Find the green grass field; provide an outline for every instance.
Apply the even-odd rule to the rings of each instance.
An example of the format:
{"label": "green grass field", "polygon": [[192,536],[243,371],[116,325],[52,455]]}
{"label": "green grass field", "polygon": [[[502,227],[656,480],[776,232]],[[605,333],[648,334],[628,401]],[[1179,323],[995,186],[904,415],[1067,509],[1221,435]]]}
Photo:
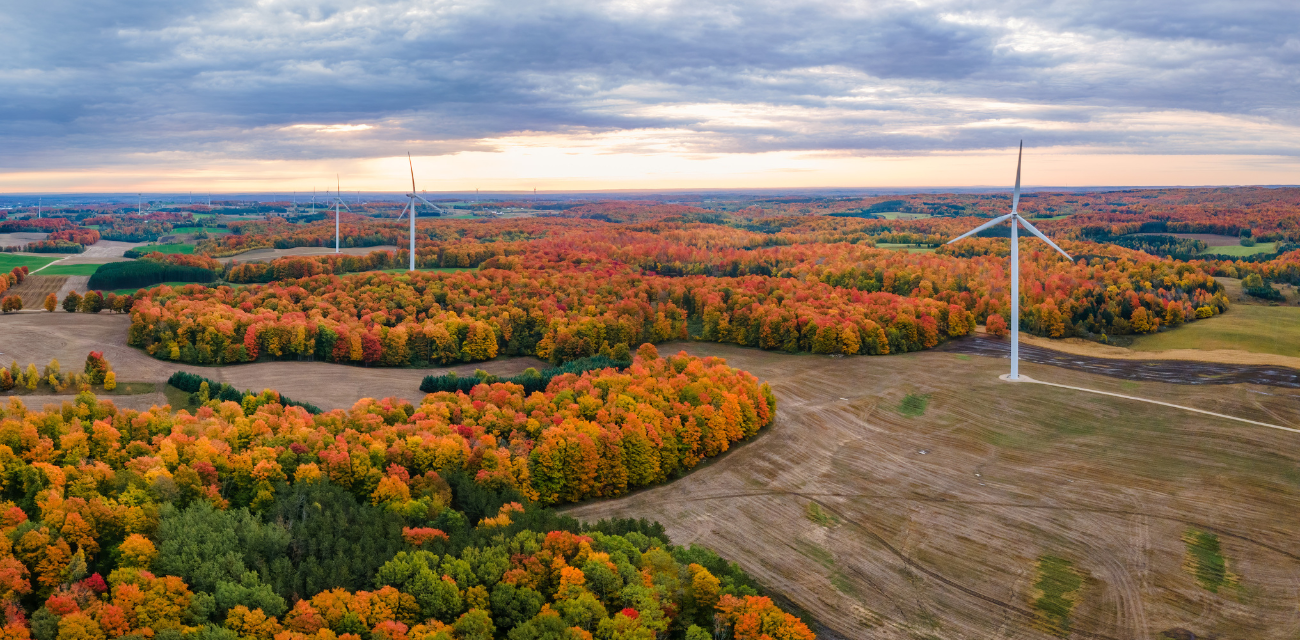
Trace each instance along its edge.
{"label": "green grass field", "polygon": [[165,254],[193,254],[196,245],[181,243],[172,243],[174,244],[150,245],[143,246],[139,248],[151,252],[157,252]]}
{"label": "green grass field", "polygon": [[92,275],[98,268],[101,264],[56,264],[48,267],[40,271],[39,275],[87,276]]}
{"label": "green grass field", "polygon": [[8,272],[17,267],[26,265],[30,271],[34,271],[39,268],[64,256],[52,257],[22,255],[7,253],[0,253],[0,272]]}
{"label": "green grass field", "polygon": [[230,234],[229,230],[222,228],[214,228],[194,226],[182,226],[180,227],[174,227],[172,233],[178,234],[206,232],[211,235]]}
{"label": "green grass field", "polygon": [[1137,337],[1130,348],[1139,351],[1160,351],[1176,349],[1200,349],[1207,350],[1224,349],[1292,356],[1300,356],[1300,308],[1292,307],[1238,304],[1222,315],[1194,322],[1162,333]]}
{"label": "green grass field", "polygon": [[1260,254],[1272,253],[1276,251],[1276,242],[1267,242],[1263,243],[1259,243],[1252,247],[1247,247],[1239,245],[1221,246],[1210,247],[1203,253],[1236,256],[1246,256]]}

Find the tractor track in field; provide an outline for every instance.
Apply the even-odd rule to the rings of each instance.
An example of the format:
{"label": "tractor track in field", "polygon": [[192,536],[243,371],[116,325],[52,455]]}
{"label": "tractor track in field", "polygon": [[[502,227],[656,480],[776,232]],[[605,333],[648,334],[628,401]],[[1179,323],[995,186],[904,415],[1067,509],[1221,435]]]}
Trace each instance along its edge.
{"label": "tractor track in field", "polygon": [[[1190,385],[1224,385],[1241,383],[1300,389],[1300,371],[1282,366],[1233,364],[1184,360],[1146,360],[1107,358],[1071,354],[1021,342],[1019,349],[1019,358],[1024,361],[1130,380]],[[935,351],[991,357],[1010,358],[1010,340],[981,335],[975,335],[950,341],[935,348]]]}
{"label": "tractor track in field", "polygon": [[1300,561],[1300,553],[1294,553],[1260,540],[1212,525],[1197,521],[1145,512],[1078,506],[1039,505],[996,501],[965,500],[926,496],[906,497],[857,493],[811,492],[768,490],[681,498],[677,502],[692,502],[766,496],[795,496],[812,500],[820,498],[843,498],[898,502],[916,502],[970,506],[983,506],[1001,508],[1049,510],[1076,513],[1090,513],[1128,517],[1142,517],[1168,521],[1195,527],[1221,536],[1236,539],[1269,550],[1293,560]]}
{"label": "tractor track in field", "polygon": [[[845,522],[851,524],[909,568],[964,594],[1030,620],[1037,618],[1037,614],[1031,610],[985,594],[964,585],[944,575],[921,564],[889,543],[886,539],[870,528],[848,517],[821,501],[815,501],[824,509],[834,514]],[[1108,635],[1074,628],[1071,634],[1099,640],[1119,640]]]}

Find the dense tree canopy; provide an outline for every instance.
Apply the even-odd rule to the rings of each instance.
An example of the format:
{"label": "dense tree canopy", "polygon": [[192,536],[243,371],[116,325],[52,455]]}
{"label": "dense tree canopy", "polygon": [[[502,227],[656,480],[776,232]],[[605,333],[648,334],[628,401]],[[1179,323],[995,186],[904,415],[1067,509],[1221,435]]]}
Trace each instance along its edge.
{"label": "dense tree canopy", "polygon": [[316,415],[279,404],[271,390],[240,403],[212,399],[195,412],[121,410],[84,392],[73,401],[34,412],[13,398],[0,412],[0,604],[4,604],[4,634],[41,640],[196,634],[226,638],[345,640],[345,634],[389,640],[497,638],[686,638],[693,629],[728,629],[739,639],[775,629],[791,638],[812,638],[805,626],[758,595],[751,580],[706,550],[672,547],[650,523],[599,523],[590,531],[545,509],[544,504],[615,495],[665,480],[751,436],[770,421],[775,403],[767,386],[713,358],[662,356],[644,344],[627,368],[556,374],[544,390],[525,395],[517,383],[483,383],[464,393],[434,392],[418,406],[399,400],[361,400],[353,408]]}

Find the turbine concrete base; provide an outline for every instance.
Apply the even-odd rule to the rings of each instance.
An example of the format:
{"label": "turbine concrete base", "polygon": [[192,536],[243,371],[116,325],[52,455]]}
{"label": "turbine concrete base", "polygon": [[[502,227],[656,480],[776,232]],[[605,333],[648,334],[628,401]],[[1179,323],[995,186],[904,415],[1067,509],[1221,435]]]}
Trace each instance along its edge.
{"label": "turbine concrete base", "polygon": [[1037,381],[1023,374],[1021,374],[1015,379],[1010,378],[1010,374],[1003,374],[999,376],[999,380],[1010,382],[1026,382],[1033,383]]}

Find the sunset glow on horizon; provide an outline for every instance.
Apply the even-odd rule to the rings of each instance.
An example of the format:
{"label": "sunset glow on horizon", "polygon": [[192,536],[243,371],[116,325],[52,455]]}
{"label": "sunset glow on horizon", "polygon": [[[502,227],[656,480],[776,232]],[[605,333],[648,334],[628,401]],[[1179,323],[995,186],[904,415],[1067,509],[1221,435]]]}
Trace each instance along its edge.
{"label": "sunset glow on horizon", "polygon": [[1011,8],[990,2],[733,4],[677,1],[624,4],[549,1],[520,6],[487,1],[443,5],[422,0],[389,0],[309,5],[290,1],[211,3],[150,1],[61,12],[15,3],[1,10],[15,40],[0,68],[1,193],[190,191],[288,192],[331,189],[338,173],[346,190],[401,191],[409,181],[404,155],[413,154],[422,190],[568,191],[629,189],[966,187],[1008,185],[1015,144],[1026,141],[1025,184],[1064,186],[1291,184],[1300,182],[1300,119],[1293,90],[1300,78],[1300,42],[1286,25],[1300,23],[1300,9],[1279,5],[1246,12],[1212,3],[1120,5],[1089,3]]}

